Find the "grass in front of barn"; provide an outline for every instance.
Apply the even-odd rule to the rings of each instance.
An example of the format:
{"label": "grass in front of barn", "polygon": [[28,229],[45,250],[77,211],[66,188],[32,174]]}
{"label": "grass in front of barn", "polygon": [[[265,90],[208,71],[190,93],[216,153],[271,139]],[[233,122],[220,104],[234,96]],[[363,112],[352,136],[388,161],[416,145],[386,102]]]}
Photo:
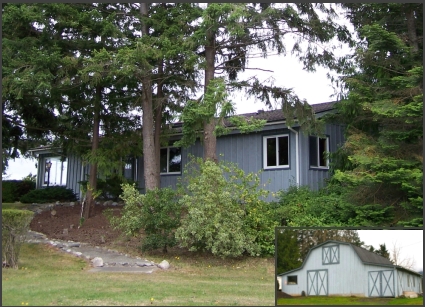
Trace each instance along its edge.
{"label": "grass in front of barn", "polygon": [[277,305],[423,305],[423,298],[421,297],[412,299],[410,298],[375,298],[353,297],[294,297],[292,298],[279,298],[277,301]]}
{"label": "grass in front of barn", "polygon": [[192,259],[179,259],[174,261],[178,264],[166,271],[159,270],[151,274],[111,273],[88,273],[89,265],[85,260],[65,253],[59,252],[50,246],[41,244],[23,244],[19,260],[19,270],[9,269],[2,269],[2,305],[11,306],[52,305],[56,306],[89,305],[101,306],[106,305],[147,305],[151,306],[162,305],[196,305],[255,306],[274,305],[274,259],[248,258],[238,262],[226,260],[217,263],[199,260],[196,264]]}

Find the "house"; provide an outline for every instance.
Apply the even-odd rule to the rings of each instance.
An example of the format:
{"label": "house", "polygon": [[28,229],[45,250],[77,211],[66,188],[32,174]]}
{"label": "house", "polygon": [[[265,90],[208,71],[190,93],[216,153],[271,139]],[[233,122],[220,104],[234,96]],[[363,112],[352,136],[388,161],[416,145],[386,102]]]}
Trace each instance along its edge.
{"label": "house", "polygon": [[304,294],[308,296],[349,296],[372,297],[398,297],[409,292],[422,293],[422,275],[418,273],[393,264],[388,259],[355,245],[344,242],[329,240],[310,249],[301,267],[278,275],[278,281],[281,286],[281,291],[292,296],[300,296]]}
{"label": "house", "polygon": [[[327,124],[324,138],[305,135],[301,132],[299,126],[287,127],[282,110],[271,110],[239,115],[247,118],[262,119],[267,121],[261,131],[243,134],[235,129],[226,135],[217,138],[217,157],[235,163],[246,172],[256,172],[263,170],[261,174],[261,183],[271,182],[267,187],[272,193],[287,188],[291,185],[307,185],[316,190],[323,185],[324,180],[329,174],[329,160],[324,156],[324,152],[334,152],[344,141],[343,126],[332,124]],[[61,159],[46,147],[31,149],[32,154],[38,159],[37,188],[42,188],[48,185],[63,185],[74,190],[77,194],[81,194],[78,182],[87,178],[89,166],[84,165],[79,157],[69,155],[65,160]],[[187,148],[165,147],[160,150],[161,187],[176,186],[177,178],[181,176],[183,167],[187,163],[189,155],[202,156],[203,152],[202,144],[198,140],[195,144]],[[123,171],[126,178],[136,181],[140,190],[144,191],[143,157],[138,157],[128,162]],[[335,102],[329,102],[312,105],[317,118],[334,111]],[[174,127],[178,133],[173,135],[172,141],[179,139],[182,123],[175,123]],[[46,166],[46,162],[52,163],[49,172]],[[273,200],[272,196],[267,200]]]}

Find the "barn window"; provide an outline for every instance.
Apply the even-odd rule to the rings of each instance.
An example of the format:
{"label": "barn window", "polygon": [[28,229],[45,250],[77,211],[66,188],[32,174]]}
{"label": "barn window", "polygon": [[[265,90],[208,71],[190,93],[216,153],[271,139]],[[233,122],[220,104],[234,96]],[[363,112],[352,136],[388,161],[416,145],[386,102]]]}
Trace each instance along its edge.
{"label": "barn window", "polygon": [[263,160],[264,169],[268,169],[289,167],[289,135],[277,135],[275,136],[268,136],[263,138],[263,149],[264,151],[263,156],[264,162]]}
{"label": "barn window", "polygon": [[287,284],[290,285],[296,285],[297,283],[297,276],[287,276]]}
{"label": "barn window", "polygon": [[322,248],[322,263],[325,264],[338,264],[339,262],[339,246],[337,245],[333,245],[335,246],[327,246]]}

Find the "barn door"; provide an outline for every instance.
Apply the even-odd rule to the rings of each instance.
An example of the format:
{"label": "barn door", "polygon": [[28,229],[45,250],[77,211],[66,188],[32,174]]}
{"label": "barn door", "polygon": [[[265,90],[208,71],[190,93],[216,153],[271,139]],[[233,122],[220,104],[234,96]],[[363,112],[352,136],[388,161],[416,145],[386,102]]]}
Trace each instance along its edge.
{"label": "barn door", "polygon": [[312,271],[307,271],[307,294],[308,296],[313,295],[328,295],[328,271],[326,270],[316,270]]}
{"label": "barn door", "polygon": [[372,271],[368,272],[368,289],[369,297],[395,297],[394,286],[394,270],[388,270],[386,271]]}

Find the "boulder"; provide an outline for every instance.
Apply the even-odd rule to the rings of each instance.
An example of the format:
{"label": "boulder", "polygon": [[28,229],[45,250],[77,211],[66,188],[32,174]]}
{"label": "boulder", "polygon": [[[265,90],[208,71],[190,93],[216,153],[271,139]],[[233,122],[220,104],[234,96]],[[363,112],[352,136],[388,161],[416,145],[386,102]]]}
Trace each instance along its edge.
{"label": "boulder", "polygon": [[170,266],[171,265],[167,262],[169,261],[163,260],[159,265],[158,263],[158,267],[162,269],[167,270]]}
{"label": "boulder", "polygon": [[103,264],[103,259],[99,257],[96,257],[91,260],[91,261],[94,267],[103,267],[104,263]]}

